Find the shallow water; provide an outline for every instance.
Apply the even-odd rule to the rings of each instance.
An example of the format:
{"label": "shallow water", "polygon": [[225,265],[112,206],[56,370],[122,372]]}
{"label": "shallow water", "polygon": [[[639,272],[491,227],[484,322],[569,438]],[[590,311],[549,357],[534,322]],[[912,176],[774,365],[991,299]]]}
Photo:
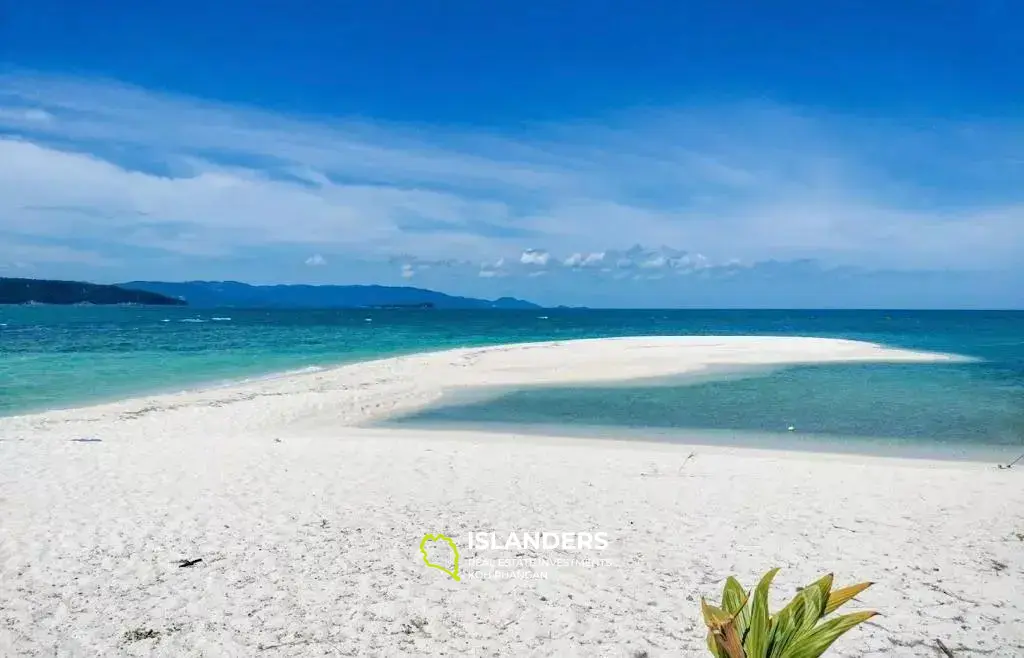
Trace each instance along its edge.
{"label": "shallow water", "polygon": [[1020,388],[976,385],[979,374],[961,364],[858,364],[809,366],[726,373],[718,381],[706,375],[688,382],[626,383],[611,387],[533,388],[450,395],[434,407],[387,421],[386,426],[438,429],[486,428],[530,433],[689,442],[810,450],[840,449],[877,454],[940,458],[1009,458],[1024,450],[1024,397]]}
{"label": "shallow water", "polygon": [[523,427],[602,427],[621,432],[669,432],[680,429],[786,436],[791,425],[799,437],[841,437],[845,441],[873,441],[899,446],[907,442],[952,446],[1001,446],[1009,449],[1024,443],[1024,312],[774,311],[416,311],[193,310],[156,308],[0,307],[0,415],[71,406],[153,392],[171,391],[287,371],[428,350],[526,341],[636,335],[800,335],[859,339],[900,347],[955,353],[979,358],[973,363],[810,366],[721,375],[700,380],[513,391],[481,401],[451,404],[392,421],[403,425],[500,423]]}

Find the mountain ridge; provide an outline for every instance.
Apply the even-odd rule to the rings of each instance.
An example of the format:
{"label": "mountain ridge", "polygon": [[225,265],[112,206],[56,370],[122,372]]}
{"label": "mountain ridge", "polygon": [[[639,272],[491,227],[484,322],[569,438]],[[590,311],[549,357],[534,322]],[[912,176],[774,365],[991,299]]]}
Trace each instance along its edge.
{"label": "mountain ridge", "polygon": [[236,281],[197,281],[180,282],[134,281],[117,284],[121,288],[155,293],[186,301],[190,307],[205,308],[363,308],[383,307],[398,308],[477,309],[537,309],[542,307],[527,301],[511,297],[503,297],[493,300],[456,296],[427,289],[403,286],[282,284],[254,285]]}

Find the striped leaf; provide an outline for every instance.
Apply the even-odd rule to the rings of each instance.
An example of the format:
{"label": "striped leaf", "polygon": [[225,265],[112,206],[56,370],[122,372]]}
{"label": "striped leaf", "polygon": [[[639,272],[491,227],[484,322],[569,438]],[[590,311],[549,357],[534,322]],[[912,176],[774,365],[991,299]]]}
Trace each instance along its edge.
{"label": "striped leaf", "polygon": [[816,586],[810,586],[801,590],[786,607],[778,613],[772,621],[769,658],[783,658],[787,648],[799,635],[812,628],[818,620],[825,604],[821,589]]}
{"label": "striped leaf", "polygon": [[862,583],[835,590],[829,594],[825,610],[826,615],[831,613],[850,600],[874,584],[871,581]]}
{"label": "striped leaf", "polygon": [[865,611],[841,616],[824,622],[800,636],[791,644],[786,652],[782,654],[783,658],[818,658],[843,634],[859,624],[878,614],[873,611]]}
{"label": "striped leaf", "polygon": [[830,596],[830,592],[834,581],[834,575],[830,573],[820,579],[808,587],[817,587],[821,593],[821,607],[818,612],[818,618],[824,616],[827,603]]}
{"label": "striped leaf", "polygon": [[744,637],[749,626],[750,611],[747,605],[749,594],[734,577],[728,577],[723,589],[722,606],[726,611],[734,616],[736,629],[740,637]]}
{"label": "striped leaf", "polygon": [[771,624],[768,606],[768,592],[771,584],[779,569],[775,568],[765,574],[755,588],[750,605],[748,630],[743,642],[747,658],[768,658]]}

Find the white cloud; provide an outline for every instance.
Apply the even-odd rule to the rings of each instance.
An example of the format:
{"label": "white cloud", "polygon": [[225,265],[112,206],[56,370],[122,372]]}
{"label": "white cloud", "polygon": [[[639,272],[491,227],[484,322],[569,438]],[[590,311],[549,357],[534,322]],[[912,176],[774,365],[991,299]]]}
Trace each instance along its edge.
{"label": "white cloud", "polygon": [[[705,268],[711,266],[711,261],[704,255],[697,253],[691,253],[666,246],[653,249],[646,248],[640,245],[636,245],[626,250],[609,250],[603,254],[617,269],[624,270],[640,269],[645,270],[669,270],[684,273]],[[602,268],[601,271],[610,271],[611,268]],[[601,264],[600,260],[594,264]]]}
{"label": "white cloud", "polygon": [[639,263],[638,266],[643,269],[659,269],[664,267],[669,263],[666,257],[662,255],[652,255],[647,259]]}
{"label": "white cloud", "polygon": [[603,263],[606,255],[605,252],[596,252],[584,254],[585,253],[576,252],[563,260],[563,265],[572,268],[595,267]]}
{"label": "white cloud", "polygon": [[[0,170],[0,242],[4,232],[93,256],[95,262],[120,259],[140,248],[198,262],[236,257],[262,249],[330,254],[334,263],[357,257],[384,260],[396,253],[413,254],[408,273],[472,259],[502,273],[518,266],[690,272],[732,259],[748,262],[815,256],[833,262],[882,267],[1014,267],[1024,261],[1024,170],[1017,155],[1024,146],[1020,125],[931,123],[923,136],[912,127],[830,116],[762,104],[682,109],[606,122],[546,127],[509,139],[500,135],[333,120],[301,120],[264,111],[154,93],[112,83],[12,74],[0,76]],[[633,253],[620,247],[634,242],[683,246],[689,252],[661,249]]]}
{"label": "white cloud", "polygon": [[[419,272],[435,267],[458,272],[474,271],[484,278],[521,275],[536,276],[536,272],[560,270],[587,271],[598,274],[611,273],[614,269],[629,270],[662,270],[682,274],[710,267],[733,267],[741,261],[734,259],[715,264],[702,254],[691,253],[665,246],[650,249],[639,244],[625,250],[610,249],[585,254],[578,252],[562,257],[548,250],[532,248],[525,251],[516,259],[499,258],[495,260],[485,259],[478,261],[463,259],[451,259],[440,261],[428,261],[409,256],[393,257],[392,262],[401,265],[403,272]],[[605,267],[606,262],[613,262],[617,268]]]}
{"label": "white cloud", "polygon": [[305,264],[312,267],[323,266],[327,265],[327,260],[320,254],[314,254],[305,260]]}
{"label": "white cloud", "polygon": [[402,278],[406,279],[410,279],[414,277],[416,272],[415,268],[409,264],[404,264],[401,270],[401,274]]}
{"label": "white cloud", "polygon": [[546,251],[534,249],[530,248],[522,252],[519,261],[525,265],[531,265],[543,267],[546,266],[551,258],[551,255]]}

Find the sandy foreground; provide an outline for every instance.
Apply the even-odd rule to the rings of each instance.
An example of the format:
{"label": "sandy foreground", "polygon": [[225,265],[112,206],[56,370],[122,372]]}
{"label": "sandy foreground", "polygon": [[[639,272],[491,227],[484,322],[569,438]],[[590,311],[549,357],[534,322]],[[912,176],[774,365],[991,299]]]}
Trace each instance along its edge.
{"label": "sandy foreground", "polygon": [[[822,573],[835,572],[837,582],[876,581],[851,609],[872,608],[884,613],[837,642],[833,656],[939,656],[936,638],[959,656],[1024,657],[1024,466],[1004,471],[989,463],[928,461],[481,433],[364,429],[359,425],[434,402],[450,387],[603,381],[693,373],[714,365],[868,361],[935,361],[956,358],[827,339],[714,337],[590,340],[450,351],[384,360],[206,390],[0,420],[0,656],[705,656],[699,597],[716,596],[725,577],[735,573],[748,587],[771,566],[784,568],[776,581],[776,605]],[[605,549],[503,549],[509,533],[604,533]],[[457,543],[461,559],[460,581],[424,564],[419,544],[426,533],[444,533]],[[502,547],[470,547],[467,534],[493,532]],[[444,545],[430,542],[432,560],[445,557]]]}

